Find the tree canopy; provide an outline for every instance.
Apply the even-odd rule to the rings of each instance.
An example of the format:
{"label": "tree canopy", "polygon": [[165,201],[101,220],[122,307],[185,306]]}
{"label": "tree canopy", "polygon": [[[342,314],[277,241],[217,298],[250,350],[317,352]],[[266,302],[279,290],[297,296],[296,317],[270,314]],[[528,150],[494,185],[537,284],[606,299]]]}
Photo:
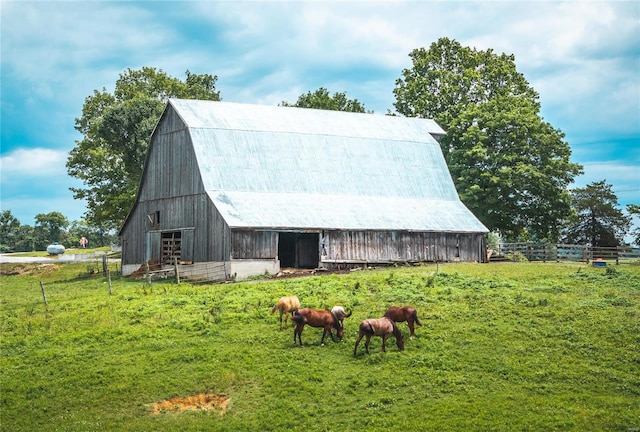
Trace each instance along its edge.
{"label": "tree canopy", "polygon": [[55,242],[62,243],[64,239],[63,238],[66,229],[69,225],[68,219],[61,212],[51,212],[46,214],[42,213],[35,216],[36,225],[35,226],[36,243],[40,246]]}
{"label": "tree canopy", "polygon": [[336,92],[332,96],[326,88],[322,87],[312,93],[310,91],[300,96],[294,105],[285,101],[281,102],[281,106],[308,108],[353,112],[365,113],[365,106],[356,99],[348,99],[345,93]]}
{"label": "tree canopy", "polygon": [[566,229],[564,240],[569,243],[582,244],[588,244],[601,247],[615,247],[624,243],[623,239],[630,227],[631,221],[630,217],[624,215],[618,207],[618,200],[610,185],[604,180],[592,183],[583,188],[577,188],[571,191],[572,205],[575,211],[575,216]]}
{"label": "tree canopy", "polygon": [[218,76],[194,74],[187,70],[185,81],[171,77],[161,70],[149,67],[138,70],[125,69],[116,82],[114,92],[96,90],[85,99],[81,117],[76,119],[75,129],[84,136],[71,151],[66,164],[69,175],[82,180],[84,187],[71,189],[76,199],[83,199],[87,201],[86,221],[90,224],[107,230],[119,227],[133,204],[143,167],[150,136],[161,114],[167,99],[172,97],[188,99],[220,100],[220,94],[214,87]]}
{"label": "tree canopy", "polygon": [[516,68],[514,56],[464,47],[455,40],[441,38],[427,49],[417,49],[411,52],[413,67],[402,72],[402,76],[396,81],[394,106],[401,115],[435,119],[447,132],[440,142],[448,166],[462,200],[490,230],[499,232],[507,239],[533,238],[554,240],[558,238],[563,223],[571,212],[568,188],[574,177],[582,172],[582,167],[570,161],[571,152],[562,132],[540,118],[539,96]]}

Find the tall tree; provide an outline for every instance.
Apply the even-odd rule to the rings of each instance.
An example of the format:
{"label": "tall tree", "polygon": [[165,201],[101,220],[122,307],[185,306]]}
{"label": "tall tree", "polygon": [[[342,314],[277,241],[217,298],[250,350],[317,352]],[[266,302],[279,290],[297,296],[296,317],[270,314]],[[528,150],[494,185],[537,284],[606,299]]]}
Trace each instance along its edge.
{"label": "tall tree", "polygon": [[588,244],[601,247],[612,247],[622,245],[625,234],[629,231],[631,221],[630,217],[624,215],[618,207],[618,200],[610,185],[605,180],[592,183],[583,188],[577,188],[571,191],[572,199],[572,206],[575,211],[575,218],[566,228],[564,240],[569,243],[582,244]]}
{"label": "tall tree", "polygon": [[285,101],[280,104],[283,106],[297,107],[304,108],[309,108],[364,113],[365,109],[364,105],[356,99],[348,99],[345,93],[336,92],[332,96],[326,88],[322,87],[313,92],[308,92],[300,96],[295,104],[291,104]]}
{"label": "tall tree", "polygon": [[65,231],[69,224],[68,220],[61,212],[52,212],[45,214],[36,214],[35,219],[36,223],[35,227],[37,238],[37,242],[36,247],[39,249],[45,247],[47,243],[57,242],[60,243],[63,241],[63,237],[66,233]]}
{"label": "tall tree", "polygon": [[19,221],[11,212],[11,210],[4,210],[0,215],[0,251],[4,252],[12,250],[15,250],[17,237],[19,233],[20,225],[21,225]]}
{"label": "tall tree", "polygon": [[464,47],[455,40],[443,38],[432,44],[428,50],[421,48],[411,52],[413,67],[402,72],[402,77],[396,81],[394,107],[402,115],[435,119],[447,132],[440,142],[448,166],[462,200],[490,230],[499,232],[504,238],[513,240],[524,237],[553,240],[558,238],[562,224],[570,211],[570,199],[568,188],[574,177],[582,172],[582,167],[570,161],[571,152],[562,132],[554,128],[540,117],[539,95],[516,69],[514,56]]}
{"label": "tall tree", "polygon": [[137,70],[126,69],[116,82],[114,92],[94,90],[93,94],[86,98],[82,110],[82,116],[76,119],[75,128],[84,136],[71,151],[66,165],[69,175],[80,179],[85,186],[81,188],[71,188],[75,198],[87,200],[86,219],[88,223],[106,231],[119,227],[133,204],[141,175],[149,139],[168,98],[219,100],[220,96],[214,87],[218,77],[207,74],[199,75],[186,71],[186,77],[184,81],[169,76],[164,71],[148,67]]}

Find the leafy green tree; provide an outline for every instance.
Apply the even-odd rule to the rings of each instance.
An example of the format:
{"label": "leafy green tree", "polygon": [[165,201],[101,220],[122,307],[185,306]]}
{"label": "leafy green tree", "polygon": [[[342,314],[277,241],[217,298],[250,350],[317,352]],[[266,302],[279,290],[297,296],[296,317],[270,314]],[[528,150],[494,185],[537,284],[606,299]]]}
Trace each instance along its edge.
{"label": "leafy green tree", "polygon": [[300,96],[295,104],[291,104],[285,101],[280,104],[283,106],[318,109],[365,113],[365,106],[356,99],[348,99],[345,93],[336,92],[332,96],[326,88],[321,87],[313,93],[309,92]]}
{"label": "leafy green tree", "polygon": [[27,225],[21,225],[18,229],[15,240],[15,251],[22,252],[36,251],[36,235],[34,227]]}
{"label": "leafy green tree", "polygon": [[167,99],[173,97],[187,99],[220,100],[220,94],[214,87],[218,77],[207,74],[199,75],[186,71],[186,77],[184,81],[168,76],[164,71],[148,67],[137,70],[126,69],[116,82],[114,93],[94,90],[93,94],[85,99],[81,117],[76,119],[75,127],[83,136],[72,150],[66,164],[69,175],[82,180],[84,187],[71,189],[76,199],[84,199],[88,203],[85,218],[89,224],[100,228],[106,233],[120,226],[134,202],[143,167],[150,136],[163,110]]}
{"label": "leafy green tree", "polygon": [[[640,217],[640,205],[634,204],[628,204],[627,207],[627,212],[632,215],[638,217]],[[634,238],[633,243],[639,246],[640,246],[640,228],[637,228],[631,233]]]}
{"label": "leafy green tree", "polygon": [[592,183],[583,188],[577,188],[571,191],[572,199],[572,206],[575,211],[575,217],[567,227],[565,231],[564,241],[575,244],[588,244],[598,247],[613,247],[621,245],[624,237],[630,227],[631,221],[630,217],[624,215],[618,207],[618,200],[610,185],[605,180]]}
{"label": "leafy green tree", "polygon": [[47,244],[54,242],[63,243],[66,233],[65,231],[69,224],[68,220],[61,212],[52,212],[45,214],[36,214],[35,219],[36,223],[35,227],[36,235],[36,245],[37,249],[42,249],[46,248]]}
{"label": "leafy green tree", "polygon": [[0,215],[0,251],[4,252],[8,251],[15,250],[17,237],[19,233],[20,223],[18,219],[11,213],[11,210],[5,210]]}
{"label": "leafy green tree", "polygon": [[396,81],[394,106],[400,114],[414,117],[433,118],[448,132],[440,140],[444,156],[461,199],[490,230],[498,232],[507,240],[530,238],[556,240],[560,234],[561,227],[570,211],[570,196],[567,190],[574,177],[582,172],[582,167],[570,161],[571,152],[562,132],[554,128],[540,117],[539,95],[516,69],[514,56],[464,47],[455,40],[443,38],[432,44],[428,50],[421,48],[411,52],[413,67],[402,72],[402,77]]}

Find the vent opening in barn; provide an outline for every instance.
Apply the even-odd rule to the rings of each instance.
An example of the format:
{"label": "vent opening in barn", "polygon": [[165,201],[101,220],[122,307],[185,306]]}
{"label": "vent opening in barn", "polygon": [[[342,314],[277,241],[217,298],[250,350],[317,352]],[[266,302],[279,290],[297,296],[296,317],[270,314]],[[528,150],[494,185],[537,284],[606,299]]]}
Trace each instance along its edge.
{"label": "vent opening in barn", "polygon": [[486,261],[485,234],[488,230],[460,201],[437,140],[444,132],[433,120],[287,107],[254,105],[212,101],[170,99],[152,135],[136,199],[121,229],[123,274],[130,274],[152,259],[166,266],[177,262],[201,269],[216,269],[210,279],[244,278],[265,273],[274,274],[286,267],[307,268],[327,268],[407,262]]}

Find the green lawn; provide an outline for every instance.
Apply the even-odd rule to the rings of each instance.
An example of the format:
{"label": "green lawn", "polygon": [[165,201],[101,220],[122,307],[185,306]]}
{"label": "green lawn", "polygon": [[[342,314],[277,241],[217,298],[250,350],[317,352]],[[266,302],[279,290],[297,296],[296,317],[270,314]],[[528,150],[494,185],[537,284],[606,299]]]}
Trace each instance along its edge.
{"label": "green lawn", "polygon": [[[640,429],[640,266],[637,262],[597,269],[583,264],[529,263],[445,264],[352,272],[348,274],[224,284],[197,285],[115,279],[110,290],[105,277],[83,278],[87,271],[83,264],[16,265],[16,274],[0,277],[1,308],[0,373],[0,428],[4,431],[58,430],[63,431],[186,431],[209,430],[238,431],[439,431],[480,430],[510,431],[587,430],[631,431]],[[278,330],[278,316],[269,312],[281,295],[298,295],[303,307],[324,308],[339,304],[354,312],[345,322],[345,342],[320,345],[321,329],[304,328],[304,349],[293,345],[293,329]],[[392,338],[382,354],[380,338],[373,338],[368,356],[362,342],[355,357],[352,352],[360,320],[383,315],[387,305],[410,304],[417,308],[424,326],[416,328],[416,339],[406,338],[406,351],[399,352]],[[174,411],[183,402],[193,408],[210,407],[200,394],[214,397],[211,410]],[[175,398],[156,414],[154,404]],[[40,282],[44,285],[48,305],[44,306]],[[408,337],[405,322],[399,326]]]}

